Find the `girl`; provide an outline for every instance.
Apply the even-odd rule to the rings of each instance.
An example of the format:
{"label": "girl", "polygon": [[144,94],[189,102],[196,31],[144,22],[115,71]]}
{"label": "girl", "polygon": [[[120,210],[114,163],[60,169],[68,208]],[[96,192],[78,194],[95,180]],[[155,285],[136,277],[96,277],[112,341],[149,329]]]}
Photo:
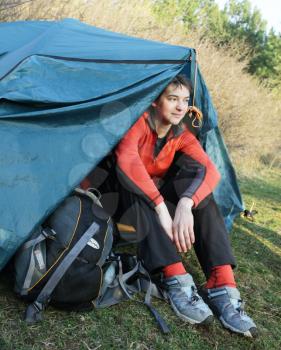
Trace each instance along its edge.
{"label": "girl", "polygon": [[[254,321],[242,310],[242,303],[232,271],[235,263],[223,219],[215,202],[212,193],[220,178],[219,173],[188,126],[189,113],[195,113],[200,120],[200,112],[194,107],[190,110],[189,101],[192,90],[190,82],[181,74],[173,79],[162,93],[153,103],[149,111],[144,113],[123,138],[116,148],[113,157],[107,157],[89,177],[90,184],[99,188],[103,196],[103,205],[115,219],[125,224],[134,226],[138,235],[138,256],[151,274],[162,271],[164,276],[162,285],[173,309],[180,318],[192,324],[209,324],[213,319],[213,312],[218,316],[223,326],[235,332],[252,337],[258,333]],[[186,270],[178,253],[186,253],[193,246],[207,280],[206,286],[203,291],[205,303],[198,293],[192,277]]]}

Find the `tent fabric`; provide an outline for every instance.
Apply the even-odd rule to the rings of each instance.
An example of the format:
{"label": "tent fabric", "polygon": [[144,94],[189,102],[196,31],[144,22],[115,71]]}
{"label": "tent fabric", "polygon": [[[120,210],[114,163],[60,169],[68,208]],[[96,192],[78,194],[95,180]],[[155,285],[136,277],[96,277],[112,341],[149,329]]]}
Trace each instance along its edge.
{"label": "tent fabric", "polygon": [[[93,27],[75,20],[68,19],[61,21],[37,21],[5,23],[0,24],[0,194],[0,270],[29,235],[80,182],[117,143],[138,118],[157,97],[173,77],[181,72],[194,80],[196,55],[193,49],[135,38]],[[229,228],[237,212],[244,209],[234,171],[228,156],[227,150],[217,127],[217,115],[200,71],[199,70],[196,92],[196,105],[203,110],[204,124],[199,135],[203,144],[221,172],[223,180],[216,190],[215,194]]]}

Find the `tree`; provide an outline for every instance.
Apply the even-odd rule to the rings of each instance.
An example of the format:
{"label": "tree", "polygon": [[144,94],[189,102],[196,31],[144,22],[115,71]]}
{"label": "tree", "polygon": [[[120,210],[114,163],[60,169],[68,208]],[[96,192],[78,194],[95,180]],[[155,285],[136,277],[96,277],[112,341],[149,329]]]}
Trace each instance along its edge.
{"label": "tree", "polygon": [[261,12],[256,8],[253,9],[249,0],[229,0],[222,11],[213,0],[154,0],[154,9],[159,19],[167,23],[180,22],[182,23],[187,32],[195,30],[200,33],[202,37],[207,37],[219,46],[229,45],[229,43],[238,43],[243,49],[240,54],[240,60],[248,60],[247,71],[252,74],[267,82],[270,87],[281,89],[281,81],[280,77],[281,65],[281,38],[272,31],[268,35],[266,32],[266,22],[262,17]]}
{"label": "tree", "polygon": [[266,82],[268,86],[275,90],[277,89],[281,90],[281,34],[276,35],[272,28],[267,37],[262,49],[258,52],[252,60],[250,69],[250,73],[255,74],[262,80]]}
{"label": "tree", "polygon": [[214,11],[214,8],[219,9],[214,0],[153,0],[155,13],[158,15],[159,19],[168,23],[177,22],[177,21],[182,22],[186,30],[196,30],[199,28],[203,29],[207,29],[209,21],[210,15],[209,17],[210,11]]}
{"label": "tree", "polygon": [[262,18],[261,12],[255,8],[252,10],[251,4],[249,0],[229,0],[224,9],[223,12],[229,20],[225,23],[226,27],[226,31],[229,37],[240,41],[244,41],[247,45],[251,52],[254,53],[256,49],[263,45],[266,38],[266,26],[267,22],[264,20]]}

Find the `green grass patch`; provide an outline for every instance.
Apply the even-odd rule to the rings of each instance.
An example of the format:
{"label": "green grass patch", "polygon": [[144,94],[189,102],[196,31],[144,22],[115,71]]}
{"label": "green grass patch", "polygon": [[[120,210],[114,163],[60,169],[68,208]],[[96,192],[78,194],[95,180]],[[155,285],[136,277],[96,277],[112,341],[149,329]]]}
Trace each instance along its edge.
{"label": "green grass patch", "polygon": [[[100,310],[95,310],[89,313],[68,313],[56,310],[50,307],[45,311],[43,322],[32,326],[27,326],[21,319],[26,305],[15,297],[12,290],[12,286],[4,272],[0,276],[0,322],[1,326],[0,341],[0,350],[51,350],[136,349],[140,350],[153,349],[191,349],[195,350],[204,349],[252,349],[269,350],[281,348],[281,213],[281,197],[280,192],[281,174],[274,171],[269,171],[253,178],[241,177],[240,184],[246,208],[250,208],[253,202],[258,213],[253,222],[243,218],[237,218],[231,234],[231,240],[238,264],[236,271],[236,277],[241,293],[246,300],[246,310],[255,320],[260,331],[260,337],[254,340],[247,339],[229,332],[221,327],[218,321],[209,327],[198,327],[185,324],[173,313],[168,304],[158,300],[153,302],[162,315],[168,322],[172,331],[170,335],[162,335],[158,329],[151,315],[144,305],[133,301],[123,303],[108,309]],[[183,259],[199,285],[205,282],[193,251]]]}

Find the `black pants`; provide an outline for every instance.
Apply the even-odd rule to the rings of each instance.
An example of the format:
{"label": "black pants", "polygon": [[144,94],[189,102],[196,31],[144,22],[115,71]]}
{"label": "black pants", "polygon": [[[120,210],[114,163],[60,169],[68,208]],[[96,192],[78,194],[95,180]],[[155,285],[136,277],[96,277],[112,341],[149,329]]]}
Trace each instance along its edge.
{"label": "black pants", "polygon": [[[134,193],[123,184],[119,180],[115,170],[115,161],[111,155],[102,161],[99,165],[89,176],[92,186],[98,188],[102,195],[102,203],[105,209],[112,215],[115,220],[124,224],[132,225],[136,229],[138,237],[138,256],[143,261],[146,268],[150,271],[157,271],[168,265],[181,261],[181,258],[177,252],[175,246],[165,232],[160,223],[156,211],[144,200],[138,195]],[[231,264],[234,268],[235,262],[231,248],[227,231],[221,214],[216,204],[212,194],[210,194],[192,211],[194,218],[194,227],[195,239],[194,248],[200,264],[206,277],[208,278],[212,267],[220,265]],[[196,169],[190,169],[190,164],[185,164],[185,158],[180,155],[178,155],[168,172],[161,182],[160,191],[164,198],[170,213],[173,219],[175,210],[181,194],[191,182],[196,174]]]}

